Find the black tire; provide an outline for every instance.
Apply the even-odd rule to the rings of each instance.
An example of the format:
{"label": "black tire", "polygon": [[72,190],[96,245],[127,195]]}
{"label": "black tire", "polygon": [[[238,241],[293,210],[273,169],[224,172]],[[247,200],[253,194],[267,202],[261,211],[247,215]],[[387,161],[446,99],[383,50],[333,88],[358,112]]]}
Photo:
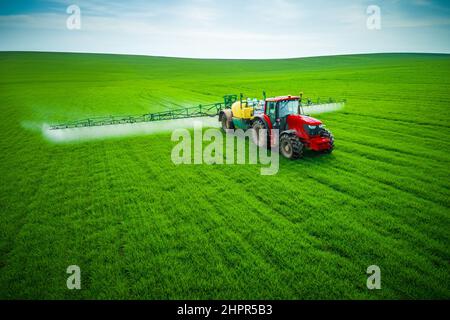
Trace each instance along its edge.
{"label": "black tire", "polygon": [[280,152],[285,158],[295,160],[293,159],[298,159],[303,157],[303,144],[298,137],[294,134],[282,134],[281,138],[280,139]]}
{"label": "black tire", "polygon": [[[255,135],[253,135],[253,143],[259,146],[260,147],[265,147],[270,148],[270,136],[267,128],[265,124],[261,119],[258,119],[254,121],[252,125],[252,129],[255,131]],[[266,129],[267,136],[266,139],[262,140],[260,139],[259,132],[262,129]]]}
{"label": "black tire", "polygon": [[319,134],[323,137],[326,137],[330,139],[330,148],[326,150],[323,151],[323,153],[330,154],[334,149],[334,138],[331,132],[325,129],[322,129],[321,134]]}
{"label": "black tire", "polygon": [[234,129],[232,121],[227,118],[226,114],[223,114],[222,117],[221,123],[221,127],[222,131],[226,133],[226,130],[233,129]]}

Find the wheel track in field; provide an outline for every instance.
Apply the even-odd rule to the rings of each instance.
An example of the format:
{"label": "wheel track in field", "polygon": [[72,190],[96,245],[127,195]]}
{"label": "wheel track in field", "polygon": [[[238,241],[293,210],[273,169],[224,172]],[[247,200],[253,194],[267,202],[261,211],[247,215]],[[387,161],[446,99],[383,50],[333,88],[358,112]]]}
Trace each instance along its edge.
{"label": "wheel track in field", "polygon": [[[41,222],[49,219],[54,218],[54,216],[42,214],[42,187],[43,185],[48,189],[55,189],[58,185],[60,176],[58,172],[66,172],[59,164],[58,166],[60,157],[57,157],[58,152],[64,159],[64,150],[59,151],[54,149],[47,152],[48,158],[43,162],[45,170],[38,171],[40,173],[35,179],[34,177],[32,187],[33,192],[29,197],[25,198],[27,210],[25,214],[24,222],[16,234],[11,249],[5,257],[12,256],[14,260],[13,263],[17,263],[17,257],[22,256],[24,246],[29,246],[35,244],[28,241],[22,244],[19,243],[25,239],[39,241],[37,242],[44,241],[43,239],[37,239],[38,232],[32,227],[41,225]],[[69,214],[63,210],[57,210],[57,213],[61,219]],[[53,196],[62,197],[63,201],[67,199],[64,194],[55,194]],[[42,181],[53,181],[49,185],[41,184]],[[10,275],[2,280],[11,281]],[[47,227],[55,228],[54,223]],[[33,207],[41,208],[41,210],[34,210]],[[27,229],[31,230],[31,233],[25,233]],[[34,248],[29,248],[24,252],[28,252]],[[49,168],[57,168],[57,171],[53,170]],[[50,195],[46,194],[46,198]],[[16,252],[18,254],[12,254]]]}
{"label": "wheel track in field", "polygon": [[[398,174],[404,177],[413,177],[418,180],[426,182],[436,182],[433,176],[425,174],[429,174],[431,169],[435,176],[444,177],[448,176],[448,171],[444,168],[439,168],[432,166],[428,167],[423,165],[423,162],[394,161],[397,159],[387,156],[379,156],[379,153],[369,153],[374,150],[368,145],[364,145],[365,149],[361,150],[361,144],[349,142],[344,143],[346,144],[338,144],[338,151],[344,153],[349,157],[355,160],[370,162],[374,162],[380,166],[384,165],[385,169],[386,170],[394,174]],[[439,181],[439,185],[445,188],[449,188],[449,182],[445,180]],[[410,158],[401,158],[406,159]]]}
{"label": "wheel track in field", "polygon": [[[343,172],[347,172],[347,175],[353,176],[352,181],[359,181],[364,184],[365,188],[361,188],[361,190],[370,190],[370,187],[374,185],[371,183],[373,179],[369,177],[364,177],[362,180],[359,173],[350,172],[349,174],[347,169],[342,168],[338,168],[334,167],[328,168],[322,166],[321,168],[322,172],[329,172],[326,174],[328,183],[324,183],[324,187],[331,190],[330,182],[328,177],[332,177],[337,172],[341,177]],[[389,188],[401,193],[406,193],[414,199],[414,194],[409,193],[411,192],[401,190],[388,184],[384,184]],[[358,199],[363,198],[365,194],[365,191],[361,193],[361,195],[355,197],[353,193],[349,193],[342,189],[337,189],[337,192],[344,192],[348,196],[352,197],[352,196]],[[310,177],[314,179],[317,178],[317,174],[309,173]],[[434,204],[436,203],[427,199],[423,199],[424,202]],[[445,219],[445,215],[438,210],[437,212],[441,217]],[[383,190],[380,185],[376,185],[377,189]],[[428,217],[423,215],[421,216],[426,218]],[[382,195],[378,192],[377,194]]]}
{"label": "wheel track in field", "polygon": [[[330,173],[324,172],[324,174],[319,176],[311,174],[307,176],[320,184],[325,188],[330,188],[334,190],[334,191],[351,198],[355,198],[356,202],[359,202],[365,204],[361,207],[367,207],[366,199],[362,197],[361,198],[353,196],[348,192],[352,190],[347,190],[340,188],[330,187],[330,182],[329,177],[334,176]],[[396,220],[400,219],[402,221],[407,222],[402,224],[402,228],[404,228],[406,234],[414,234],[418,235],[416,243],[418,247],[423,246],[426,240],[430,241],[429,235],[434,230],[429,230],[426,233],[422,232],[418,232],[415,228],[416,222],[408,221],[405,216],[397,214],[393,216]],[[431,246],[428,247],[433,250],[443,247],[442,244],[435,239],[432,240]],[[386,234],[386,230],[383,228],[383,224],[382,227],[378,226],[378,232],[380,235],[384,233],[384,235],[394,239],[392,234]],[[446,251],[440,251],[442,249],[437,249],[441,257],[446,257]],[[369,183],[371,179],[363,179],[367,181],[364,184],[369,188],[371,184]],[[429,220],[429,216],[422,214],[421,216],[427,220]],[[351,172],[351,176],[358,177],[359,175]],[[364,226],[364,221],[360,220],[361,226]],[[382,190],[381,186],[377,185],[376,187],[381,190]],[[331,170],[330,171],[338,172],[341,170]],[[348,179],[348,181],[354,181],[353,177],[352,179]],[[447,216],[443,215],[442,216],[445,220]],[[363,190],[367,190],[366,188],[360,188]],[[391,189],[393,187],[387,186]],[[411,198],[414,199],[414,196]]]}
{"label": "wheel track in field", "polygon": [[434,123],[418,121],[407,120],[402,118],[402,119],[384,117],[380,116],[377,116],[369,114],[363,114],[354,112],[342,111],[338,114],[345,116],[349,116],[352,117],[357,116],[365,118],[371,118],[371,119],[387,121],[400,123],[408,125],[425,126],[435,127],[439,127],[444,128],[448,130],[450,129],[450,125],[446,125],[441,123]]}
{"label": "wheel track in field", "polygon": [[[346,142],[345,144],[338,144],[335,150],[342,151],[348,154],[353,154],[369,160],[377,161],[388,164],[397,166],[401,168],[404,167],[411,169],[415,168],[419,162],[416,161],[412,162],[406,160],[409,158],[393,158],[389,156],[381,156],[379,153],[375,153],[377,149],[367,145],[350,142]],[[446,172],[442,168],[438,168],[430,165],[426,166],[422,165],[420,168],[425,171],[431,171],[442,176],[446,176]]]}
{"label": "wheel track in field", "polygon": [[[393,210],[392,213],[396,213],[394,218],[403,222],[401,226],[405,229],[405,235],[417,234],[417,241],[415,241],[417,247],[421,247],[427,241],[431,241],[429,235],[434,233],[434,229],[432,225],[427,230],[418,232],[414,229],[417,223],[417,220],[411,221],[411,217],[400,214],[395,210]],[[445,257],[446,253],[441,249],[442,247],[441,242],[437,242],[434,238],[430,247],[434,252],[437,247],[441,257]],[[419,218],[427,223],[433,217],[423,214],[419,214],[419,210],[413,210],[417,213],[413,216],[421,217]],[[320,182],[326,186],[330,183],[328,180],[323,181],[319,179],[319,184]],[[380,226],[378,232],[383,233],[387,232]],[[440,213],[440,210],[434,210],[435,212]],[[329,176],[327,175],[320,179],[323,179]],[[393,237],[393,235],[389,234],[389,237]],[[373,219],[377,219],[376,215]],[[444,222],[446,218],[444,215]],[[378,185],[377,188],[381,188]],[[412,202],[414,199],[412,196]]]}
{"label": "wheel track in field", "polygon": [[[420,194],[416,194],[414,191],[401,189],[396,185],[387,181],[376,178],[363,173],[363,172],[356,170],[347,170],[347,168],[341,167],[336,167],[333,171],[338,172],[342,171],[346,172],[346,175],[350,175],[355,178],[360,178],[359,181],[365,181],[367,187],[372,186],[370,182],[375,181],[380,185],[382,185],[394,191],[407,194],[413,199],[418,198],[427,204],[432,206],[430,207],[435,207],[436,201],[427,198]],[[435,209],[435,214],[439,214],[442,218],[446,219],[446,215],[436,208]],[[437,204],[445,209],[447,207],[441,204]]]}
{"label": "wheel track in field", "polygon": [[[356,133],[354,129],[355,128],[354,123],[358,123],[358,127],[364,128],[364,130],[357,130],[357,133],[360,134],[366,132],[373,132],[375,135],[368,135],[375,138],[377,137],[376,133],[378,132],[386,135],[391,134],[391,139],[394,138],[401,137],[405,140],[410,139],[410,141],[416,142],[420,141],[420,144],[425,145],[429,143],[429,142],[436,143],[436,135],[431,133],[425,137],[423,130],[417,128],[413,128],[417,131],[414,133],[410,133],[405,131],[397,130],[390,130],[383,127],[373,127],[373,123],[368,123],[360,121],[356,121],[352,120],[352,122],[339,121],[339,129],[342,130],[343,128],[350,129],[348,132],[352,132]],[[445,141],[439,141],[439,146],[443,149],[450,148],[450,142],[443,140]],[[387,139],[387,137],[383,137],[383,141]],[[407,128],[411,130],[411,125]],[[420,131],[420,135],[416,134]],[[449,133],[450,136],[450,130]]]}
{"label": "wheel track in field", "polygon": [[[385,230],[379,227],[379,230],[376,232],[373,232],[371,233],[377,237],[382,236],[383,238],[387,237],[391,239],[393,240],[391,241],[398,241],[398,239],[397,239],[390,234],[386,234]],[[365,226],[364,220],[357,223],[362,227]],[[327,184],[323,184],[323,187],[327,189],[329,188],[329,185]],[[409,228],[407,229],[412,231],[414,229],[411,227],[407,227]],[[408,246],[409,249],[412,249],[410,248],[412,247]],[[426,237],[420,237],[423,239]],[[382,233],[378,232],[379,231],[382,231]],[[382,235],[383,233],[384,231],[384,235]],[[349,196],[348,194],[345,195]],[[402,243],[404,243],[403,240]],[[345,256],[342,257],[345,258]],[[335,252],[334,254],[336,254]]]}
{"label": "wheel track in field", "polygon": [[[237,228],[233,228],[232,230],[235,236],[237,236],[241,245],[243,245],[247,253],[257,252],[259,253],[258,246],[251,243],[240,233],[243,231]],[[254,256],[255,259],[265,264],[262,269],[270,270],[275,266],[272,260],[267,260],[267,256],[260,254]],[[150,167],[148,163],[138,157],[134,157],[137,162],[143,165],[144,170],[148,170]],[[214,219],[219,219],[220,222],[224,223],[224,215],[220,214],[216,214]],[[222,207],[211,206],[211,212],[217,211],[222,213]],[[202,171],[200,171],[200,175],[207,179],[214,179],[209,175],[204,175]],[[225,259],[227,255],[219,255],[218,257],[222,259],[226,265],[227,263]],[[270,282],[271,278],[266,273],[265,278],[265,282]],[[199,234],[204,233],[204,228],[201,229],[197,228]],[[203,206],[209,203],[205,202],[201,203],[197,201],[199,205]],[[193,218],[189,215],[185,218],[192,220]],[[177,224],[179,221],[180,215],[177,218]],[[173,217],[171,221],[175,221]],[[193,220],[198,221],[197,218]],[[136,154],[133,151],[132,154]],[[272,223],[269,225],[273,225],[273,221]],[[253,250],[249,250],[250,247]],[[277,282],[281,284],[281,281]],[[286,287],[285,289],[290,289]],[[177,199],[173,199],[174,201]]]}
{"label": "wheel track in field", "polygon": [[[31,222],[29,220],[32,210],[29,208],[34,205],[34,201],[38,198],[41,182],[45,181],[44,177],[49,175],[50,173],[51,164],[56,161],[54,157],[49,157],[46,161],[42,163],[42,171],[46,174],[37,174],[34,179],[35,183],[31,184],[31,189],[29,193],[28,191],[29,196],[25,198],[27,200],[26,204],[20,203],[20,207],[24,206],[23,207],[24,212],[20,216],[21,221],[20,225],[16,227],[15,236],[8,239],[11,244],[3,254],[2,252],[1,259],[0,270],[7,266],[8,256],[15,250],[18,240],[23,232],[24,227]],[[22,135],[16,136],[15,134],[10,136],[15,136],[17,140],[23,139],[23,135],[26,133],[22,131]],[[20,190],[30,189],[30,185],[27,185],[27,189],[20,185]],[[22,148],[16,152],[22,153],[27,151]],[[24,164],[20,163],[19,166]]]}
{"label": "wheel track in field", "polygon": [[[443,178],[447,175],[447,173],[444,168],[440,168],[423,166],[424,162],[423,161],[402,163],[397,161],[393,161],[390,157],[380,157],[380,153],[371,154],[361,151],[359,146],[362,144],[356,143],[347,143],[338,145],[338,150],[346,154],[349,158],[356,159],[356,155],[369,162],[374,162],[387,165],[384,169],[382,169],[392,174],[397,174],[402,177],[407,178],[412,178],[413,175],[415,180],[422,181],[426,183],[433,182],[433,176],[425,176],[427,177],[420,176],[415,173],[410,174],[410,171],[419,167],[420,168],[419,172],[428,173],[432,170],[434,177],[437,175]],[[442,184],[438,185],[448,190],[448,182],[442,179]],[[369,149],[374,149],[369,145],[363,145]],[[406,168],[406,173],[402,174],[405,170]],[[398,168],[391,168],[395,166]],[[404,159],[409,159],[410,158],[402,158]]]}
{"label": "wheel track in field", "polygon": [[[274,210],[271,210],[270,213],[265,214],[264,212],[260,211],[260,207],[267,207],[264,205],[262,206],[258,206],[254,208],[259,211],[258,213],[259,217],[262,214],[267,215],[268,217],[271,221],[275,221],[273,217],[278,217],[278,219],[281,218],[287,222],[288,223],[285,228],[290,226],[292,227],[298,224],[278,212],[274,212]],[[280,270],[286,269],[282,266],[286,266],[286,261],[287,260],[279,258],[275,260],[271,259],[270,262],[272,264],[276,264],[278,265]],[[253,198],[257,200],[257,202],[260,202],[260,198],[256,194],[252,193],[248,194],[247,193],[245,199],[252,198]],[[340,255],[335,253],[336,252],[328,252],[334,255],[339,258],[345,259],[345,256]],[[253,246],[255,251],[259,251],[259,248],[257,244],[254,245]],[[308,242],[312,242],[314,243],[311,238],[309,238]],[[267,253],[264,253],[263,257],[267,256]],[[305,234],[308,235],[308,233]],[[295,238],[295,236],[292,237]]]}
{"label": "wheel track in field", "polygon": [[[124,230],[127,230],[126,234],[134,238],[137,236],[130,233],[128,228],[133,229],[134,225],[142,219],[146,220],[151,219],[155,224],[152,223],[152,232],[148,232],[154,240],[151,243],[139,244],[144,245],[148,248],[149,245],[155,257],[153,260],[154,262],[152,266],[157,269],[159,275],[165,272],[160,267],[160,259],[165,254],[161,251],[159,246],[168,241],[163,228],[159,228],[156,226],[166,225],[169,216],[159,213],[155,210],[152,210],[150,215],[146,215],[149,211],[147,205],[135,202],[131,205],[136,209],[132,211],[139,213],[124,217]],[[140,186],[143,179],[152,179],[157,176],[158,167],[148,167],[145,171],[139,166],[132,170],[128,170],[128,174],[136,184],[135,187]],[[167,298],[160,289],[161,285],[164,285],[164,281],[157,277],[152,277],[147,280],[154,285],[150,295],[157,295],[158,298]],[[125,248],[123,253],[125,261],[130,259],[128,246],[133,246],[128,237],[125,239],[122,235],[122,246]],[[136,163],[137,155],[128,148],[126,152],[121,155],[129,160],[133,163]],[[129,284],[131,275],[135,279],[136,270],[132,273],[127,264],[127,268],[123,273]],[[138,289],[129,286],[131,291],[131,295],[136,296]],[[169,193],[165,200],[174,202],[175,200]],[[150,199],[145,199],[154,203],[155,198],[149,194]],[[140,196],[142,194],[142,190],[137,190]],[[171,223],[172,227],[175,224]],[[134,145],[130,143],[130,146]],[[142,239],[137,240],[141,241]]]}
{"label": "wheel track in field", "polygon": [[[441,189],[448,189],[448,185],[439,185],[438,188],[433,189],[433,193],[434,192],[441,196],[445,197],[449,194],[442,193]],[[423,184],[428,185],[433,182],[431,179],[427,181],[428,180],[423,180],[423,176],[417,176],[411,179],[412,180],[420,181],[422,185]],[[411,178],[410,174],[400,176],[399,174],[394,172],[396,170],[386,169],[386,172],[389,172],[390,176],[392,176],[396,174],[404,179],[407,178]],[[357,158],[351,156],[354,153],[339,149],[339,152],[345,153],[349,159],[355,160]],[[405,191],[410,192],[409,190],[413,190],[413,194],[415,193],[414,189],[410,189],[406,188],[402,189],[402,184],[395,184],[395,188],[396,187]],[[364,159],[382,164],[386,164],[389,165],[389,163],[367,158]],[[377,172],[383,172],[383,168],[378,165]],[[449,207],[448,203],[444,202],[439,204],[445,207]],[[428,197],[426,199],[433,202],[436,202],[436,199]],[[345,170],[349,167],[338,166]],[[361,170],[352,170],[355,172],[361,172]]]}
{"label": "wheel track in field", "polygon": [[[272,226],[277,224],[280,222],[275,222],[281,218],[288,224],[283,228],[291,228],[297,224],[293,222],[287,217],[278,213],[274,215],[273,209],[270,213],[264,213],[264,211],[261,211],[261,207],[267,207],[258,205],[259,199],[256,194],[250,193],[251,194],[246,193],[244,199],[246,199],[247,204],[249,203],[248,199],[253,198],[256,200],[255,205],[250,208],[253,213],[254,211],[258,212],[258,218],[261,219],[264,215],[268,223]],[[271,265],[277,265],[280,272],[285,271],[285,267],[286,263],[285,259],[279,257],[274,260],[274,257],[267,260],[269,255],[265,251],[263,255],[261,252],[261,258],[265,259]],[[249,243],[252,247],[255,252],[260,252],[260,245],[256,243]],[[203,176],[208,179],[214,180],[214,178],[209,174]],[[234,229],[234,233],[240,233],[243,231],[240,229]],[[340,258],[344,258],[335,253],[332,254]],[[290,238],[295,239],[295,234]],[[309,242],[312,240],[309,238]],[[250,177],[248,180],[251,181]],[[245,238],[246,242],[248,240]],[[233,202],[230,203],[233,204]]]}
{"label": "wheel track in field", "polygon": [[[371,187],[371,182],[375,180],[380,184],[395,190],[401,193],[408,194],[409,196],[416,197],[427,203],[432,207],[437,204],[443,208],[448,208],[447,203],[442,203],[437,202],[435,198],[429,198],[420,193],[416,190],[406,189],[400,187],[393,182],[392,182],[378,178],[376,174],[372,176],[367,174],[365,171],[357,169],[351,166],[345,166],[340,164],[337,160],[333,165],[335,167],[322,167],[322,172],[331,171],[330,176],[334,176],[331,174],[334,170],[334,172],[345,172],[345,176],[351,175],[353,177],[353,181],[357,181],[366,182],[367,187]],[[444,218],[446,214],[441,214]]]}
{"label": "wheel track in field", "polygon": [[[228,226],[230,226],[229,222],[223,221],[224,217],[233,218],[234,222],[239,220],[241,222],[231,224],[233,234],[238,237],[240,243],[246,247],[249,252],[253,252],[256,258],[264,263],[264,270],[272,270],[276,275],[284,271],[283,264],[279,258],[272,257],[272,255],[261,251],[262,247],[258,242],[252,241],[248,238],[258,234],[262,231],[248,223],[248,216],[241,220],[239,214],[230,216],[229,212],[233,211],[236,203],[236,201],[242,203],[244,200],[249,207],[249,211],[253,213],[253,218],[264,224],[267,230],[279,229],[281,225],[283,225],[287,222],[279,219],[274,219],[274,216],[262,211],[260,206],[252,201],[248,201],[248,193],[245,193],[245,197],[240,191],[237,195],[234,191],[232,199],[225,199],[224,206],[213,206],[214,210],[220,212],[220,216],[223,222]],[[211,173],[205,174],[204,172],[200,171],[202,178],[209,181],[209,183],[217,182],[216,177],[223,175]],[[244,176],[240,174],[240,183],[251,180],[251,176]],[[243,229],[234,225],[246,225],[253,230],[244,232]],[[290,296],[295,296],[290,287],[283,287],[290,292]],[[282,279],[281,279],[272,285],[276,287],[276,283],[283,283]],[[229,208],[228,212],[224,211],[224,207]],[[242,200],[236,200],[242,196]]]}
{"label": "wheel track in field", "polygon": [[[375,148],[384,152],[394,152],[403,156],[407,156],[404,158],[418,158],[425,163],[431,161],[435,163],[439,164],[443,162],[450,162],[441,156],[441,154],[437,155],[427,153],[429,150],[422,148],[421,150],[417,149],[416,148],[417,152],[413,152],[391,146],[375,141],[374,137],[370,135],[359,134],[357,138],[350,136],[341,136],[341,140],[346,143],[348,142],[363,145],[367,147]],[[407,145],[402,145],[403,149]],[[413,146],[410,147],[413,148]]]}
{"label": "wheel track in field", "polygon": [[[362,146],[368,149],[372,149],[378,150],[383,152],[381,153],[397,154],[401,156],[400,158],[395,158],[391,157],[388,161],[401,165],[402,160],[407,164],[414,163],[415,166],[418,163],[426,164],[429,168],[441,170],[443,165],[437,166],[443,162],[449,162],[445,159],[442,159],[434,157],[432,159],[429,155],[420,153],[421,154],[417,154],[412,152],[407,152],[403,150],[394,148],[378,143],[374,143],[366,139],[355,139],[348,136],[340,136],[339,134],[335,134],[335,139],[339,139],[343,142],[339,145],[345,147],[345,144],[350,144]],[[375,154],[377,153],[371,155],[380,159],[387,157],[382,154]],[[418,160],[414,162],[408,161],[410,159],[415,159]],[[373,136],[365,136],[366,137],[374,139]],[[359,152],[358,151],[355,147],[355,152]],[[360,138],[365,137],[362,134]],[[432,163],[430,166],[430,161]]]}

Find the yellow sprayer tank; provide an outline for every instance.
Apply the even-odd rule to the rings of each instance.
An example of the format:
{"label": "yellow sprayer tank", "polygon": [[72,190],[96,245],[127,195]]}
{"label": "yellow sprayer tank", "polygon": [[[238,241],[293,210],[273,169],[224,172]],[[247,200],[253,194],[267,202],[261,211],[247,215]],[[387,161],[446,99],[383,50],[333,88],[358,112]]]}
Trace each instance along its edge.
{"label": "yellow sprayer tank", "polygon": [[253,114],[254,110],[253,106],[249,105],[247,101],[237,101],[232,104],[231,110],[232,110],[233,117],[244,119],[249,119],[253,118]]}

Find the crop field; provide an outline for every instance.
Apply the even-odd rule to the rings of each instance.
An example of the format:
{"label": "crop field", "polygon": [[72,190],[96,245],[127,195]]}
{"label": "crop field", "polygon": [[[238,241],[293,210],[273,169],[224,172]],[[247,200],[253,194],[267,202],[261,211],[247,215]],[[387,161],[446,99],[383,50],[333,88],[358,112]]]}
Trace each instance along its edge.
{"label": "crop field", "polygon": [[[392,54],[357,55],[279,60],[206,60],[114,55],[2,52],[0,56],[0,298],[5,299],[413,299],[450,298],[450,76],[450,55]],[[291,161],[280,157],[280,171],[274,176],[261,176],[260,165],[174,165],[171,160],[171,132],[54,144],[43,137],[42,124],[110,114],[137,114],[220,101],[226,93],[260,97],[263,89],[270,96],[303,93],[310,97],[347,98],[346,106],[338,111],[317,115],[335,135],[336,147],[332,155],[307,154],[303,160]],[[66,267],[77,264],[81,269],[81,290],[68,290]],[[381,268],[381,290],[368,290],[366,269],[372,264]]]}

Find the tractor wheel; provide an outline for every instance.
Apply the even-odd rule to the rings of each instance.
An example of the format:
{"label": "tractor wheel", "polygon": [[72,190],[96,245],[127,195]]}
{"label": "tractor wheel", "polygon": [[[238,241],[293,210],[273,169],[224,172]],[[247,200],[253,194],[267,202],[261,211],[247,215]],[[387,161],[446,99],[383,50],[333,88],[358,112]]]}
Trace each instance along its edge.
{"label": "tractor wheel", "polygon": [[[258,119],[252,123],[252,128],[254,131],[253,139],[253,143],[260,147],[265,147],[270,148],[270,139],[269,132],[266,127],[265,123],[262,120]],[[261,129],[266,129],[266,139],[263,138],[265,137],[260,136],[260,130],[263,130]]]}
{"label": "tractor wheel", "polygon": [[321,135],[322,137],[326,137],[330,139],[330,148],[326,150],[322,151],[327,154],[333,153],[332,152],[334,148],[334,138],[331,132],[325,129],[322,129]]}
{"label": "tractor wheel", "polygon": [[298,159],[303,157],[303,144],[298,137],[294,134],[285,134],[281,136],[280,141],[280,152],[285,158],[292,159]]}
{"label": "tractor wheel", "polygon": [[223,113],[221,123],[221,127],[224,132],[226,132],[226,130],[233,129],[233,124],[231,120],[227,118],[228,117],[224,114]]}

